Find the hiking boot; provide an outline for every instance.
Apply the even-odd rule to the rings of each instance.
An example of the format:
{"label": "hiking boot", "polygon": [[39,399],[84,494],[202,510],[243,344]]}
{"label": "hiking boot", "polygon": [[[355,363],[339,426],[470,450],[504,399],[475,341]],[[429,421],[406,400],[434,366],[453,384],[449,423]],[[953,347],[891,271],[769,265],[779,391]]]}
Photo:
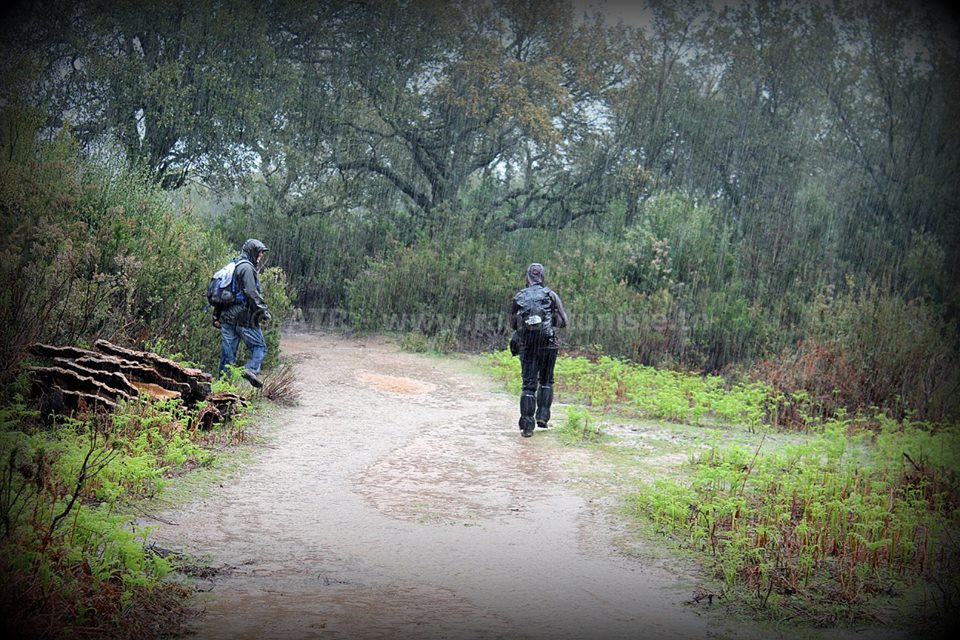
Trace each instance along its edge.
{"label": "hiking boot", "polygon": [[263,386],[263,382],[261,380],[254,372],[249,369],[244,369],[242,376],[245,379],[255,388],[260,388]]}
{"label": "hiking boot", "polygon": [[536,422],[536,426],[540,428],[544,429],[548,428],[548,425],[546,421],[539,420]]}
{"label": "hiking boot", "polygon": [[522,437],[528,438],[532,436],[534,432],[534,430],[532,427],[528,429],[522,429],[521,432]]}

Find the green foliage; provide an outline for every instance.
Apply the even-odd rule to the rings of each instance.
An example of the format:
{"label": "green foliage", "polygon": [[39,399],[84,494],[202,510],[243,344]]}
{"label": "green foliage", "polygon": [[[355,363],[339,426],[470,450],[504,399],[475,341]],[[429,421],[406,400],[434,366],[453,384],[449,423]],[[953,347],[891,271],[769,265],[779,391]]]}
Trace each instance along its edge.
{"label": "green foliage", "polygon": [[509,263],[506,254],[488,249],[479,240],[458,240],[437,238],[408,247],[396,245],[380,260],[371,260],[363,271],[349,283],[346,300],[352,326],[363,331],[381,331],[401,333],[415,332],[449,345],[455,343],[461,346],[489,345],[497,341],[502,334],[512,288],[512,272],[504,266]]}
{"label": "green foliage", "polygon": [[[85,145],[93,143],[98,153],[124,155],[134,164],[147,167],[149,180],[175,188],[197,173],[214,179],[237,170],[233,147],[238,135],[251,130],[270,107],[267,88],[278,94],[277,76],[270,70],[271,50],[266,46],[265,15],[254,3],[158,5],[147,11],[139,3],[83,0],[70,9],[48,4],[42,12],[11,12],[8,27],[19,32],[18,43],[5,46],[5,60],[14,68],[26,66],[27,72],[16,74],[22,92],[44,66],[37,54],[52,44],[39,34],[63,33],[68,27],[75,38],[69,55],[85,63],[64,69],[56,90],[45,93],[44,103],[53,111],[71,111],[70,122],[76,127]],[[110,106],[91,110],[74,108],[100,95]],[[115,46],[102,46],[112,37]],[[4,80],[10,80],[6,67]]]}
{"label": "green foliage", "polygon": [[[526,240],[502,244],[518,264],[520,255],[546,255],[548,283],[562,294],[572,325],[560,335],[573,351],[601,354],[672,370],[728,371],[739,364],[740,378],[768,386],[776,401],[756,399],[781,424],[804,425],[803,415],[818,422],[846,412],[870,412],[874,406],[901,417],[913,411],[919,418],[941,420],[958,412],[957,395],[949,391],[957,386],[960,356],[955,330],[934,305],[921,299],[908,300],[874,286],[856,287],[847,279],[848,293],[839,295],[829,286],[805,303],[801,291],[792,291],[772,304],[750,299],[747,289],[725,269],[714,286],[689,286],[679,277],[686,272],[694,282],[703,271],[688,265],[665,279],[634,271],[624,275],[623,255],[631,256],[629,241],[625,251],[590,234],[527,235]],[[688,412],[678,398],[674,410],[662,413],[683,420]],[[731,407],[729,396],[716,399]],[[709,255],[702,246],[695,254]],[[673,207],[686,201],[674,198]]]}
{"label": "green foliage", "polygon": [[547,284],[560,294],[571,317],[570,328],[562,333],[564,340],[579,347],[599,346],[604,352],[625,357],[636,356],[641,343],[657,332],[669,303],[668,296],[646,295],[631,288],[618,270],[622,269],[623,252],[618,245],[605,242],[603,238],[589,234],[579,234],[579,239],[571,235],[562,238],[542,260],[547,269]]}
{"label": "green foliage", "polygon": [[410,332],[403,334],[400,339],[400,346],[402,350],[417,353],[449,353],[453,351],[457,348],[456,335],[449,329],[441,329],[436,335],[429,337],[417,332]]}
{"label": "green foliage", "polygon": [[[771,311],[750,300],[735,273],[726,231],[713,212],[679,195],[665,196],[651,204],[648,223],[658,233],[674,234],[662,241],[640,223],[630,228],[623,242],[611,241],[601,234],[581,231],[531,234],[499,242],[514,258],[515,269],[520,272],[532,255],[546,265],[548,285],[559,291],[572,318],[570,328],[562,332],[564,341],[579,350],[594,351],[662,367],[700,369],[710,372],[759,355],[784,338]],[[673,214],[685,219],[690,228],[669,217]]]}
{"label": "green foliage", "polygon": [[501,350],[484,355],[486,362],[495,378],[501,381],[511,394],[519,394],[522,388],[521,367],[518,358],[511,355],[508,347]]}
{"label": "green foliage", "polygon": [[588,410],[572,406],[568,406],[566,410],[566,421],[556,431],[562,442],[579,445],[597,442],[604,438],[600,425]]}
{"label": "green foliage", "polygon": [[228,363],[224,372],[212,382],[211,389],[211,393],[219,393],[223,392],[230,393],[239,393],[241,386],[242,375],[244,371],[243,367]]}
{"label": "green foliage", "polygon": [[[38,329],[69,339],[123,333],[140,342],[163,337],[190,361],[213,363],[216,339],[193,309],[168,310],[193,283],[169,278],[182,254],[189,272],[206,273],[230,251],[178,214],[165,222],[154,183],[173,189],[194,178],[231,204],[226,216],[204,210],[233,248],[249,236],[262,236],[299,293],[296,302],[309,322],[434,335],[444,323],[461,347],[496,348],[502,340],[502,305],[528,262],[541,261],[573,313],[568,345],[654,366],[708,372],[763,365],[757,376],[785,392],[808,392],[826,417],[839,406],[852,412],[878,405],[900,417],[913,410],[929,420],[957,414],[958,225],[960,134],[954,35],[940,30],[944,16],[924,3],[883,2],[871,11],[852,0],[821,4],[750,3],[732,8],[652,3],[648,20],[632,31],[601,20],[580,21],[569,4],[539,5],[536,21],[521,2],[494,0],[486,13],[459,4],[442,11],[430,3],[271,3],[270,21],[250,3],[142,12],[135,4],[81,0],[41,12],[12,12],[4,49],[0,138],[5,163],[2,205],[6,233],[20,233],[0,272],[38,285],[0,291],[2,367],[19,360],[17,349]],[[823,336],[814,313],[830,287],[852,303],[842,331]],[[79,143],[61,134],[40,162],[36,134],[45,123],[65,123],[72,117]],[[87,194],[73,158],[79,148],[110,167]],[[857,381],[845,390],[839,374],[819,388],[789,361],[850,371]],[[458,301],[451,321],[432,316],[436,288]],[[845,291],[847,277],[878,286]],[[131,318],[116,322],[110,312],[130,306]],[[211,245],[199,263],[194,244]],[[164,237],[189,238],[185,248]],[[37,37],[69,31],[73,38]]]}
{"label": "green foliage", "polygon": [[[560,358],[558,390],[593,406],[621,406],[642,415],[703,425],[791,426],[821,434],[829,463],[841,441],[826,434],[853,415],[872,415],[879,449],[906,447],[921,477],[946,464],[913,420],[940,420],[960,414],[958,227],[960,136],[955,36],[940,30],[943,15],[919,2],[743,3],[734,8],[652,2],[649,21],[634,31],[598,21],[578,22],[569,5],[541,6],[535,21],[523,3],[495,0],[492,12],[422,3],[285,3],[260,13],[253,4],[168,6],[145,12],[138,4],[81,0],[38,11],[11,11],[0,67],[0,387],[0,401],[22,402],[29,385],[18,369],[32,341],[90,344],[97,336],[141,346],[213,369],[220,347],[200,297],[207,278],[248,236],[262,237],[298,294],[277,270],[263,275],[275,322],[267,328],[270,363],[278,356],[279,325],[297,302],[308,320],[400,334],[406,349],[502,348],[506,306],[528,262],[541,261],[572,315],[563,339],[578,357]],[[745,577],[736,553],[722,556],[725,577],[757,586],[764,603],[777,598],[790,549],[776,504],[746,533],[729,522],[745,513],[759,466],[743,480],[744,451],[717,450],[698,485],[667,491],[673,501],[700,491],[709,497],[694,534],[715,552],[745,536],[776,541],[758,551],[739,546],[751,563]],[[75,473],[98,460],[97,499],[157,490],[151,460],[173,465],[203,461],[183,432],[162,432],[171,419],[130,418],[144,434],[128,452],[10,442],[11,468]],[[208,229],[190,203],[172,210],[160,188],[181,186],[194,176],[240,203]],[[862,584],[872,568],[808,554],[797,565],[838,564],[842,594]],[[847,559],[882,548],[865,526],[842,539]],[[519,391],[519,364],[501,351],[490,357],[498,374]],[[0,504],[11,525],[33,490],[24,482]],[[811,454],[796,454],[797,472],[822,473]],[[862,494],[860,480],[837,472],[836,485]],[[63,118],[77,122],[74,139]]]}
{"label": "green foliage", "polygon": [[869,431],[854,438],[850,420],[829,421],[822,433],[803,442],[773,450],[763,450],[764,438],[754,451],[735,445],[715,445],[693,459],[682,480],[658,480],[634,496],[636,508],[684,545],[705,553],[728,590],[753,599],[761,607],[773,606],[775,600],[789,601],[793,610],[839,601],[852,607],[863,603],[897,575],[912,576],[953,571],[951,554],[941,553],[950,529],[958,524],[956,504],[960,433],[954,428],[932,434],[927,426],[886,420],[872,443]]}
{"label": "green foliage", "polygon": [[391,224],[384,218],[349,212],[337,212],[327,215],[305,211],[300,207],[280,204],[262,188],[253,193],[249,204],[237,205],[213,220],[214,227],[237,248],[249,237],[259,238],[269,247],[268,264],[281,267],[295,288],[296,294],[291,296],[308,321],[335,323],[344,321],[336,315],[345,298],[347,285],[364,267],[368,259],[382,254],[386,248],[386,242],[394,233]]}
{"label": "green foliage", "polygon": [[[4,256],[0,270],[4,284],[0,317],[0,378],[6,383],[12,380],[29,344],[36,341],[64,344],[92,343],[98,337],[133,346],[152,345],[166,355],[214,369],[219,359],[219,335],[211,326],[203,295],[209,278],[232,254],[217,234],[203,228],[190,209],[172,210],[163,192],[135,171],[110,167],[79,159],[70,136],[62,133],[53,143],[36,148],[34,157],[0,160],[0,207],[5,213],[0,224],[0,254]],[[292,313],[285,275],[277,268],[263,274],[265,295],[272,306],[275,324],[267,330],[268,344],[275,359],[280,323]]]}
{"label": "green foliage", "polygon": [[208,342],[201,331],[205,324],[201,295],[207,279],[206,256],[217,249],[217,242],[183,214],[174,214],[164,205],[160,194],[146,186],[136,174],[127,172],[114,175],[71,157],[68,139],[62,138],[59,145],[44,148],[42,155],[26,164],[3,163],[4,180],[0,184],[0,205],[6,211],[17,211],[15,216],[3,216],[2,235],[4,293],[2,350],[5,368],[17,365],[27,344],[37,340],[73,344],[98,336],[124,343],[136,343],[161,336],[176,343],[186,354],[206,351]]}
{"label": "green foliage", "polygon": [[106,633],[121,633],[131,605],[172,597],[162,579],[172,569],[167,561],[145,549],[146,530],[135,527],[127,506],[130,501],[158,495],[167,476],[212,461],[211,444],[243,438],[242,425],[235,424],[219,432],[198,431],[197,410],[187,410],[178,400],[128,404],[113,414],[95,414],[71,418],[62,417],[52,424],[43,424],[37,414],[17,405],[0,410],[0,563],[6,580],[0,592],[0,604],[11,617],[6,621],[32,633],[42,626],[63,628],[76,623]]}
{"label": "green foliage", "polygon": [[624,243],[626,251],[623,276],[631,286],[649,295],[663,288],[676,290],[685,286],[720,286],[729,280],[734,271],[733,257],[730,253],[730,232],[719,220],[718,212],[712,205],[700,205],[682,194],[666,192],[655,196],[646,201],[638,213],[638,220],[625,231]]}
{"label": "green foliage", "polygon": [[[703,376],[649,367],[606,356],[591,359],[581,356],[559,355],[555,370],[556,378],[554,386],[557,393],[592,406],[613,407],[647,417],[694,424],[742,425],[755,430],[766,422],[771,405],[770,388],[762,383],[744,383],[730,384],[718,376]],[[519,393],[521,384],[519,362],[506,350],[486,355],[488,364],[496,376],[505,383],[511,392]]]}
{"label": "green foliage", "polygon": [[[785,351],[779,358],[759,363],[754,374],[784,393],[787,403],[791,395],[812,414],[821,419],[834,415],[841,409],[866,411],[877,406],[897,417],[913,414],[927,420],[942,420],[960,411],[955,390],[960,382],[960,352],[954,338],[956,331],[955,323],[947,322],[929,302],[919,299],[909,301],[881,291],[875,286],[857,288],[848,280],[849,292],[837,295],[831,287],[823,291],[804,310],[804,325],[808,328],[809,338]],[[798,421],[797,406],[781,406],[784,421]]]}
{"label": "green foliage", "polygon": [[[559,356],[554,387],[558,397],[600,408],[713,428],[712,443],[670,478],[655,478],[631,499],[639,519],[653,522],[678,543],[701,554],[733,601],[750,601],[779,618],[785,607],[817,616],[839,604],[847,617],[860,615],[892,582],[907,584],[921,578],[936,584],[944,607],[960,589],[956,571],[958,559],[950,539],[960,524],[960,430],[954,426],[893,419],[881,413],[849,419],[840,408],[829,415],[802,389],[786,395],[763,383],[731,383],[719,377],[660,370],[605,356],[592,358]],[[603,442],[600,430],[589,410],[571,406],[557,436],[565,443]],[[520,362],[504,350],[486,355],[486,363],[512,393],[520,393]],[[784,418],[789,409],[812,434],[763,448],[771,433],[765,425]],[[761,438],[749,448],[732,441],[729,425],[741,425]]]}

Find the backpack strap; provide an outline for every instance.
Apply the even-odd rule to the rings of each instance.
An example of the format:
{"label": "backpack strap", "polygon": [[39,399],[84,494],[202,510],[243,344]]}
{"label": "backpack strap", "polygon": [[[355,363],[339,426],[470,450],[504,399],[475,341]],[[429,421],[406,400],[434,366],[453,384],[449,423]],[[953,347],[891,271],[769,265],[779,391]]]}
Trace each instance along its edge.
{"label": "backpack strap", "polygon": [[253,262],[244,256],[241,256],[235,260],[236,266],[235,266],[230,285],[230,290],[234,294],[236,302],[246,303],[246,295],[242,289],[237,283],[238,280],[237,275],[237,270],[241,264],[245,262],[249,264],[253,267]]}

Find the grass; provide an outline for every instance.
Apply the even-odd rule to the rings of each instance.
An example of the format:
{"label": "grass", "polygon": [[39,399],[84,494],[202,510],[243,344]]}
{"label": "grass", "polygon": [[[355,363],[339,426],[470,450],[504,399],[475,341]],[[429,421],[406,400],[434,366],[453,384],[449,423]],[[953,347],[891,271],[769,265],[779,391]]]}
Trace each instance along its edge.
{"label": "grass", "polygon": [[456,350],[456,338],[452,331],[445,329],[432,336],[428,336],[418,332],[406,332],[399,336],[399,346],[402,351],[423,354],[448,354]]}
{"label": "grass", "polygon": [[[755,430],[761,426],[774,400],[770,388],[762,383],[728,384],[722,377],[662,370],[605,356],[592,359],[581,356],[564,356],[557,360],[555,390],[565,396],[591,406],[617,406],[620,411],[643,417],[696,425],[744,425]],[[511,392],[519,393],[521,383],[519,365],[507,350],[488,354],[487,361],[495,376],[503,382]]]}
{"label": "grass", "polygon": [[[838,416],[826,421],[804,416],[805,432],[775,429],[772,411],[783,400],[761,385],[731,385],[715,377],[657,371],[616,360],[560,356],[557,366],[556,397],[569,402],[566,423],[554,431],[557,444],[589,446],[610,463],[612,481],[603,490],[617,493],[638,530],[696,558],[705,575],[705,592],[721,597],[726,606],[757,619],[817,627],[866,621],[876,623],[881,612],[900,606],[899,624],[929,624],[955,617],[960,603],[960,430],[957,426],[895,421],[884,416]],[[484,357],[489,370],[513,392],[519,392],[519,363],[505,352]]]}
{"label": "grass", "polygon": [[[199,429],[194,419],[197,409],[188,409],[177,400],[151,403],[133,402],[110,414],[93,412],[72,417],[44,417],[20,404],[0,409],[0,567],[3,573],[0,606],[6,628],[24,637],[155,637],[158,624],[176,625],[186,588],[165,579],[175,567],[145,546],[149,528],[134,526],[137,516],[150,502],[161,499],[171,479],[197,469],[214,469],[218,451],[247,441],[247,418],[242,416],[208,431]],[[229,381],[217,382],[219,391],[233,389]]]}
{"label": "grass", "polygon": [[[758,385],[732,385],[714,377],[652,370],[610,359],[562,358],[558,362],[557,397],[572,404],[556,406],[556,425],[544,433],[545,441],[568,447],[588,447],[608,463],[583,470],[585,487],[617,495],[639,532],[696,559],[704,574],[704,592],[722,598],[723,605],[763,620],[825,626],[877,618],[878,612],[891,606],[914,609],[913,614],[943,620],[955,613],[960,602],[960,550],[957,546],[960,463],[960,434],[955,426],[891,420],[882,416],[834,418],[823,423],[809,418],[807,433],[771,428],[771,395]],[[166,580],[172,564],[143,547],[147,531],[134,529],[132,512],[187,498],[207,482],[230,476],[244,454],[232,446],[250,439],[244,420],[207,433],[192,428],[192,413],[176,402],[130,405],[120,413],[49,422],[20,405],[0,409],[0,563],[4,579],[0,601],[5,623],[26,636],[143,637],[149,619],[174,613],[183,588]],[[493,354],[482,361],[512,392],[519,393],[519,362],[505,354]],[[230,391],[236,381],[217,381],[215,391]],[[218,456],[226,447],[238,453]]]}
{"label": "grass", "polygon": [[601,429],[600,424],[586,408],[571,406],[566,410],[566,420],[554,431],[560,441],[566,444],[582,445],[599,443],[604,440],[605,436]]}

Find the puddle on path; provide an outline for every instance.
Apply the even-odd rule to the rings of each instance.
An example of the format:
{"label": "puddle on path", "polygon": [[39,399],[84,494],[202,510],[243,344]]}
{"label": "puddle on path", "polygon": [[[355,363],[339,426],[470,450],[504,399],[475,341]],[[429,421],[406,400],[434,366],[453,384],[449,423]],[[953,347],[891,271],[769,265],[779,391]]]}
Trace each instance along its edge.
{"label": "puddle on path", "polygon": [[357,373],[357,379],[362,382],[369,384],[382,391],[394,393],[416,395],[430,393],[436,389],[436,385],[431,384],[421,381],[403,377],[383,375],[362,371]]}

